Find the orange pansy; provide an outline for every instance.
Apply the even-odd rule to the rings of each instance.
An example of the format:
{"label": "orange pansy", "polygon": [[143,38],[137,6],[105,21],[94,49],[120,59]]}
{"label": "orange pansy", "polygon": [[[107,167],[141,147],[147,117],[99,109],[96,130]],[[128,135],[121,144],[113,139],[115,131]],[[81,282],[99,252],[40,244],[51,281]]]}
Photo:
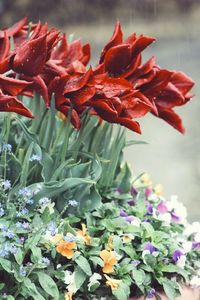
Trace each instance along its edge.
{"label": "orange pansy", "polygon": [[111,287],[112,291],[114,289],[117,289],[119,286],[121,282],[121,280],[114,279],[109,277],[110,276],[105,275],[106,279],[107,279],[106,284],[107,286]]}
{"label": "orange pansy", "polygon": [[65,296],[65,300],[73,300],[72,297],[73,293],[71,292],[66,292],[64,296]]}
{"label": "orange pansy", "polygon": [[103,272],[106,273],[112,273],[114,270],[114,265],[118,264],[117,263],[116,255],[114,251],[102,250],[100,253],[100,257],[103,259],[104,263]]}
{"label": "orange pansy", "polygon": [[58,253],[59,253],[63,256],[68,257],[66,258],[71,259],[73,257],[74,253],[74,249],[76,248],[76,244],[75,242],[71,242],[63,240],[61,240],[57,245],[56,249]]}
{"label": "orange pansy", "polygon": [[86,225],[85,224],[81,224],[82,228],[82,230],[79,230],[77,233],[77,235],[83,238],[86,245],[90,245],[91,243],[91,238],[88,234]]}

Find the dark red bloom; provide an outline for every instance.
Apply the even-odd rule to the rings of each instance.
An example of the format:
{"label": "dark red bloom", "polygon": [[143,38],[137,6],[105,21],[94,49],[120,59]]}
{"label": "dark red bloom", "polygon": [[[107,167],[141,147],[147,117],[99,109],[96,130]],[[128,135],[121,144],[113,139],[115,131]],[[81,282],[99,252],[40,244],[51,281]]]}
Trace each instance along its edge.
{"label": "dark red bloom", "polygon": [[170,71],[161,69],[157,66],[154,67],[155,73],[153,79],[146,84],[140,86],[141,92],[153,102],[156,106],[157,112],[153,111],[152,112],[167,122],[172,126],[182,133],[184,133],[185,130],[182,124],[181,118],[173,111],[173,108],[177,106],[181,106],[191,99],[189,92],[192,88],[194,84],[191,78],[187,76],[181,72]]}
{"label": "dark red bloom", "polygon": [[24,106],[22,102],[17,99],[17,98],[13,96],[5,95],[0,90],[0,111],[7,112],[14,112],[27,117],[32,118],[33,116],[30,110]]}
{"label": "dark red bloom", "polygon": [[137,69],[141,64],[141,52],[156,39],[151,37],[141,35],[137,37],[135,33],[128,37],[126,41],[123,42],[123,35],[120,24],[121,23],[117,22],[112,38],[102,51],[100,59],[100,64],[102,64],[103,70],[109,73],[110,75],[115,77],[118,76],[126,78],[130,77]]}

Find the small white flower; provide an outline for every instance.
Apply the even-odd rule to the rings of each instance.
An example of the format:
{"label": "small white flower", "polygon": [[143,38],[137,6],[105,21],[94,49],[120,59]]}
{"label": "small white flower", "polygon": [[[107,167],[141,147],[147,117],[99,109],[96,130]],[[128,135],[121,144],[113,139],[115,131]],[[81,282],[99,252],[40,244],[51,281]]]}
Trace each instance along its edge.
{"label": "small white flower", "polygon": [[131,225],[133,225],[137,227],[140,227],[141,223],[141,220],[139,218],[135,217],[134,218],[131,222]]}
{"label": "small white flower", "polygon": [[42,158],[39,156],[34,154],[30,157],[29,161],[32,161],[30,162],[35,161],[41,161]]}
{"label": "small white flower", "polygon": [[89,292],[91,288],[91,287],[96,284],[99,284],[100,285],[99,281],[100,279],[101,281],[102,277],[100,274],[96,273],[95,273],[90,277],[88,285]]}
{"label": "small white flower", "polygon": [[190,281],[190,286],[193,288],[199,288],[200,286],[200,277],[198,276],[193,276],[191,280]]}
{"label": "small white flower", "polygon": [[5,190],[5,191],[10,189],[11,187],[11,181],[10,180],[6,180],[2,182],[3,189]]}
{"label": "small white flower", "polygon": [[184,235],[189,236],[195,233],[200,233],[200,222],[194,222],[191,224],[187,224],[185,229],[184,231]]}
{"label": "small white flower", "polygon": [[186,241],[182,243],[182,248],[184,253],[187,253],[191,251],[192,249],[192,242],[190,241]]}
{"label": "small white flower", "polygon": [[200,233],[196,233],[194,237],[194,241],[198,243],[200,243]]}
{"label": "small white flower", "polygon": [[186,256],[185,255],[181,255],[179,259],[177,260],[176,265],[183,269],[184,269],[186,261]]}
{"label": "small white flower", "polygon": [[171,214],[169,213],[165,213],[163,214],[159,214],[158,217],[159,220],[165,222],[167,226],[168,225],[171,223]]}
{"label": "small white flower", "polygon": [[65,272],[65,276],[64,281],[67,286],[67,289],[68,291],[73,293],[74,294],[76,293],[78,289],[77,288],[75,282],[75,272],[73,273],[69,271],[65,271],[64,274]]}

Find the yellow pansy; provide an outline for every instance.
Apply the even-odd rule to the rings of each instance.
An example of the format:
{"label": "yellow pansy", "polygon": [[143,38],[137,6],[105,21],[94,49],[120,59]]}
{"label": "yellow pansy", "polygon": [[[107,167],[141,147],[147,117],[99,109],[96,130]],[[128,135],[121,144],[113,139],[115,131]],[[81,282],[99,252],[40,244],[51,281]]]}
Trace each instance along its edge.
{"label": "yellow pansy", "polygon": [[112,290],[117,289],[121,283],[121,280],[117,280],[109,277],[109,276],[105,274],[104,276],[105,276],[107,280],[106,283],[107,286],[111,287]]}
{"label": "yellow pansy", "polygon": [[113,249],[113,236],[110,236],[108,240],[108,242],[106,246],[106,250],[112,251]]}
{"label": "yellow pansy", "polygon": [[114,267],[117,263],[117,260],[116,255],[114,251],[109,251],[105,249],[100,252],[100,256],[103,260],[104,261],[104,265],[103,269],[102,269],[104,273],[112,273],[114,271]]}
{"label": "yellow pansy", "polygon": [[65,300],[73,300],[72,295],[73,297],[73,293],[71,292],[67,292],[63,295],[65,296]]}
{"label": "yellow pansy", "polygon": [[71,259],[74,255],[74,249],[76,248],[76,244],[75,242],[71,242],[63,240],[61,240],[57,245],[56,249],[58,253],[59,253],[63,256],[68,257],[66,258]]}
{"label": "yellow pansy", "polygon": [[157,196],[161,196],[163,193],[163,186],[160,184],[159,184],[154,188],[154,192]]}
{"label": "yellow pansy", "polygon": [[91,238],[88,233],[87,230],[87,228],[85,224],[81,224],[82,228],[82,230],[79,230],[77,233],[78,236],[83,238],[84,241],[86,245],[90,245],[91,243]]}

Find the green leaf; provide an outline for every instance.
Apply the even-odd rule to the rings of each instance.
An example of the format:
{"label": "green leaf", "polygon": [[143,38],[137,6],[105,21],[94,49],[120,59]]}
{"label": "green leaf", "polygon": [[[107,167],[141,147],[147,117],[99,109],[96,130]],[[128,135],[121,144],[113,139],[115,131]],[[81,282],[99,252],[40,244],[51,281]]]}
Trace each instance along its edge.
{"label": "green leaf", "polygon": [[172,300],[176,299],[176,297],[180,294],[179,289],[179,287],[177,283],[172,281],[165,278],[165,279],[162,280],[162,284],[165,292],[167,296],[170,299],[168,300]]}
{"label": "green leaf", "polygon": [[143,222],[142,225],[145,229],[148,235],[148,237],[153,237],[154,233],[155,232],[153,227],[150,223],[146,222]]}
{"label": "green leaf", "polygon": [[31,248],[32,253],[31,258],[31,259],[33,263],[37,263],[41,261],[42,260],[42,256],[41,249],[39,247],[33,246]]}
{"label": "green leaf", "polygon": [[113,289],[112,292],[112,294],[117,298],[115,299],[122,300],[127,300],[130,298],[128,297],[130,292],[129,286],[123,283],[121,283],[117,289]]}
{"label": "green leaf", "polygon": [[95,266],[100,265],[98,266],[102,267],[104,266],[104,262],[103,261],[100,257],[96,256],[92,256],[94,257],[90,257],[90,261],[92,261],[94,265]]}
{"label": "green leaf", "polygon": [[187,272],[183,269],[175,265],[171,264],[167,265],[161,266],[163,267],[159,270],[162,272],[171,273],[177,273],[183,276],[183,277],[187,282],[188,276]]}
{"label": "green leaf", "polygon": [[59,292],[56,284],[52,278],[48,275],[45,273],[41,272],[37,272],[37,277],[38,275],[39,282],[41,286],[48,295],[52,296],[54,300],[58,300],[59,298]]}
{"label": "green leaf", "polygon": [[89,179],[85,178],[69,178],[59,181],[51,181],[47,183],[40,183],[34,184],[28,187],[32,189],[33,189],[37,187],[38,185],[39,184],[41,187],[40,191],[33,197],[35,201],[40,201],[38,200],[44,197],[52,198],[59,195],[63,192],[64,192],[81,184],[91,185],[95,183],[95,182]]}
{"label": "green leaf", "polygon": [[81,286],[82,286],[85,281],[87,277],[86,273],[79,267],[76,267],[74,276],[76,288],[79,290]]}
{"label": "green leaf", "polygon": [[16,253],[14,254],[16,262],[20,265],[22,264],[23,260],[23,254],[21,249],[19,248],[18,248]]}
{"label": "green leaf", "polygon": [[145,279],[145,272],[143,270],[139,270],[135,269],[132,271],[132,277],[134,280],[137,286],[139,287],[144,283]]}
{"label": "green leaf", "polygon": [[2,258],[0,258],[0,264],[5,271],[9,273],[13,272],[12,271],[12,269],[11,262],[9,260]]}
{"label": "green leaf", "polygon": [[91,268],[89,262],[88,264],[88,260],[84,257],[80,255],[81,256],[78,256],[75,260],[75,261],[82,270],[84,272],[89,276],[93,275],[92,274]]}
{"label": "green leaf", "polygon": [[31,297],[35,300],[45,300],[45,299],[38,291],[34,283],[33,284],[29,278],[25,278],[23,282],[24,282],[23,286],[23,290],[27,293],[29,294],[27,295]]}

